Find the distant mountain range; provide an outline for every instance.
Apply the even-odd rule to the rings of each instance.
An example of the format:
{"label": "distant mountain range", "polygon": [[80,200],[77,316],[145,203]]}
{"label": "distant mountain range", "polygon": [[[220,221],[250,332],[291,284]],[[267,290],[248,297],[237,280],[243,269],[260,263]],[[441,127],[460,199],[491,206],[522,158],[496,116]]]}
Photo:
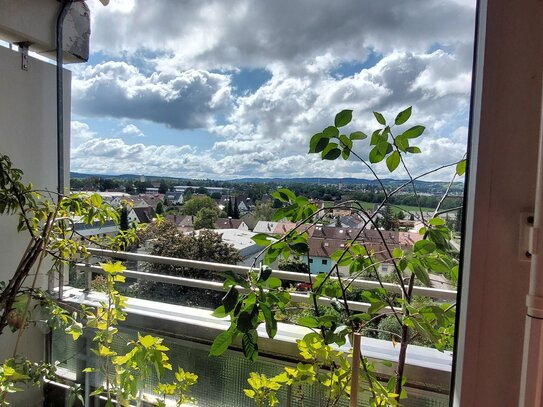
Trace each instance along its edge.
{"label": "distant mountain range", "polygon": [[[217,181],[227,183],[270,183],[287,185],[297,183],[319,184],[326,185],[378,185],[379,181],[359,178],[317,178],[313,177],[293,178],[283,178],[279,177],[273,178],[263,178],[251,177],[237,179],[223,180]],[[119,180],[131,180],[136,181],[140,179],[140,175],[130,174],[113,175],[97,174],[88,174],[73,172],[69,175],[74,179],[83,179],[91,177],[107,178]],[[448,182],[432,181],[422,181],[416,180],[415,185],[421,187],[421,191],[429,191],[438,192],[443,191],[448,187]],[[167,181],[175,181],[181,183],[185,183],[191,181],[196,184],[199,180],[184,178],[161,176],[150,176],[146,175],[145,179],[151,182],[163,179]],[[386,188],[395,188],[405,183],[407,180],[385,179],[380,180]],[[451,192],[462,193],[464,186],[463,182],[455,182],[451,188]]]}

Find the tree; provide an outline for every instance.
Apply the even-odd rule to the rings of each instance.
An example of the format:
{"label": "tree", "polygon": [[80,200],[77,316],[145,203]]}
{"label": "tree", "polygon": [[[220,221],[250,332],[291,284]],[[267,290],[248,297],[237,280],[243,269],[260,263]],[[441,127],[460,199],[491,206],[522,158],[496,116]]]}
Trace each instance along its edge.
{"label": "tree", "polygon": [[160,200],[157,204],[156,208],[155,210],[156,214],[162,215],[164,211],[164,205]]}
{"label": "tree", "polygon": [[402,220],[406,219],[405,218],[405,213],[401,210],[399,211],[398,211],[397,215],[397,219]]}
{"label": "tree", "polygon": [[218,214],[220,211],[218,206],[214,200],[208,196],[194,196],[184,203],[182,210],[184,215],[189,215],[196,216],[200,210],[204,208],[208,208],[214,210]]}
{"label": "tree", "polygon": [[381,212],[382,218],[380,219],[380,223],[383,228],[383,229],[388,231],[394,229],[397,224],[397,222],[394,217],[392,213],[392,211],[389,205],[385,205],[382,210]]}
{"label": "tree", "polygon": [[132,195],[133,193],[134,195],[135,191],[133,183],[130,181],[126,181],[124,187],[125,185],[125,192]]}
{"label": "tree", "polygon": [[193,195],[194,191],[194,189],[190,187],[185,190],[183,195],[184,201],[187,201],[191,199]]}
{"label": "tree", "polygon": [[125,231],[129,229],[128,209],[127,209],[126,205],[123,205],[121,209],[119,223],[119,227],[121,231]]}
{"label": "tree", "polygon": [[195,230],[202,229],[213,229],[218,218],[218,214],[216,210],[209,208],[205,207],[201,209],[196,213],[193,225]]}
{"label": "tree", "polygon": [[227,217],[233,217],[233,209],[231,197],[229,197],[228,200],[227,208],[226,213],[227,213]]}
{"label": "tree", "polygon": [[237,200],[237,196],[234,201],[233,208],[233,212],[232,216],[234,219],[238,219],[240,218],[240,214]]}
{"label": "tree", "polygon": [[272,203],[271,201],[263,203],[261,202],[257,203],[254,213],[254,216],[256,220],[261,221],[271,221],[274,213],[275,213],[275,209],[273,208]]}
{"label": "tree", "polygon": [[[209,230],[201,230],[198,234],[194,233],[184,235],[179,233],[175,225],[168,221],[164,221],[158,225],[154,223],[148,226],[146,230],[139,234],[140,242],[153,239],[151,254],[161,256],[215,262],[225,264],[236,264],[243,261],[239,251],[229,244],[223,242],[220,234]],[[216,291],[204,290],[162,283],[146,282],[142,284],[136,283],[131,286],[131,292],[138,297],[158,300],[172,303],[205,308],[217,307],[224,294]],[[154,264],[149,264],[147,268],[148,272],[212,281],[223,281],[219,274],[210,271],[198,270],[185,267],[177,267]]]}
{"label": "tree", "polygon": [[168,184],[164,181],[166,180],[161,179],[160,182],[159,186],[158,191],[160,194],[166,194],[164,193],[168,192]]}

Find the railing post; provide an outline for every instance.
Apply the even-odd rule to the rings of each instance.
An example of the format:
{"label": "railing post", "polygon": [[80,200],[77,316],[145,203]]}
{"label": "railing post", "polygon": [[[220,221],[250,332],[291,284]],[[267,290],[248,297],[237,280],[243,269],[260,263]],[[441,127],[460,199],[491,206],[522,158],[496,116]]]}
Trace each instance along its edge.
{"label": "railing post", "polygon": [[[85,290],[86,292],[90,292],[91,288],[92,276],[92,272],[90,269],[86,268],[84,272],[85,284]],[[90,261],[88,256],[85,260],[85,265],[86,267],[90,266]]]}
{"label": "railing post", "polygon": [[351,391],[350,402],[349,407],[357,407],[358,401],[358,387],[360,366],[361,350],[361,333],[354,333],[353,338],[353,359],[352,363],[351,384]]}

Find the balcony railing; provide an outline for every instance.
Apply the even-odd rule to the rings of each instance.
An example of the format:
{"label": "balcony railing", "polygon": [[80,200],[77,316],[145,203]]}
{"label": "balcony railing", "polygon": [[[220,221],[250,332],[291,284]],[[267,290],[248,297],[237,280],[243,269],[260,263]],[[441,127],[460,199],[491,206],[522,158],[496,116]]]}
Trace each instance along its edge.
{"label": "balcony railing", "polygon": [[[244,377],[238,377],[235,387],[242,393],[249,371],[260,368],[246,363],[238,351],[239,344],[233,343],[234,350],[229,352],[227,357],[204,359],[209,345],[217,335],[228,328],[229,320],[212,317],[212,310],[208,310],[128,297],[127,306],[128,317],[122,328],[127,332],[153,332],[163,336],[183,355],[195,355],[200,362],[180,360],[180,366],[197,369],[205,365],[214,366],[218,363],[231,363],[242,365],[247,372]],[[451,352],[440,352],[435,349],[410,345],[407,352],[406,367],[410,397],[404,405],[429,406],[447,405],[452,361]],[[90,248],[89,252],[94,256],[85,262],[76,264],[75,270],[85,275],[86,289],[79,289],[67,286],[58,288],[63,300],[69,302],[96,305],[104,298],[104,294],[90,291],[92,274],[102,274],[103,270],[95,262],[101,258],[149,263],[217,272],[231,271],[243,275],[248,273],[248,267],[133,253]],[[278,366],[299,361],[299,354],[295,342],[311,330],[292,324],[278,323],[278,331],[274,339],[268,338],[263,325],[259,331],[259,352],[263,363]],[[209,290],[224,291],[223,283],[126,269],[123,274],[130,278]],[[398,358],[399,349],[388,341],[364,337],[362,341],[362,353],[371,359],[391,361],[392,367],[377,364],[379,373],[384,377],[394,375],[394,363]],[[414,286],[413,294],[451,302],[456,299],[456,291]],[[309,275],[273,269],[272,275],[286,281],[309,283]],[[356,288],[371,289],[382,287],[379,282],[353,278],[352,286]],[[299,303],[310,303],[309,293],[291,292],[292,300]],[[366,311],[371,304],[349,300],[350,310]],[[390,292],[401,293],[400,285],[383,282],[383,287]],[[67,371],[79,380],[78,367],[66,366]],[[332,299],[320,297],[320,305],[329,306]],[[87,376],[84,380],[87,388],[96,384]],[[237,405],[252,405],[240,395],[240,400]],[[212,383],[212,378],[203,377],[200,371],[201,381]],[[201,402],[200,405],[220,405],[210,402]],[[202,398],[211,396],[203,391]],[[343,346],[344,350],[348,352],[348,346]],[[286,403],[281,405],[297,405]]]}

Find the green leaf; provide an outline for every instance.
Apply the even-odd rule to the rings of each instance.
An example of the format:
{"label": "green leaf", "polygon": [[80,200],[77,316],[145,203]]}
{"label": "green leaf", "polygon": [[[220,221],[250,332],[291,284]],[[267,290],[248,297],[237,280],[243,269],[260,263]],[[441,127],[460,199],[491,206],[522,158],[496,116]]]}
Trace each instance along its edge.
{"label": "green leaf", "polygon": [[344,110],[340,112],[335,116],[335,126],[338,127],[342,127],[348,124],[352,119],[352,110]]}
{"label": "green leaf", "polygon": [[406,151],[410,153],[416,154],[421,153],[421,151],[419,147],[414,146],[406,148]]}
{"label": "green leaf", "polygon": [[342,134],[340,137],[340,141],[342,146],[346,147],[350,150],[351,149],[353,144],[350,138],[349,139],[346,135]]}
{"label": "green leaf", "polygon": [[219,356],[226,351],[233,341],[234,337],[234,331],[231,327],[230,329],[218,335],[215,339],[211,347],[209,355],[212,356]]}
{"label": "green leaf", "polygon": [[407,151],[407,150],[409,147],[409,142],[407,138],[403,137],[400,134],[395,140],[395,144],[398,149],[403,152]]}
{"label": "green leaf", "polygon": [[244,334],[242,338],[242,347],[244,355],[247,359],[252,361],[256,361],[258,354],[257,336],[256,331],[252,331]]}
{"label": "green leaf", "polygon": [[416,138],[418,137],[424,132],[425,128],[426,127],[418,125],[406,130],[403,134],[403,136],[407,138]]}
{"label": "green leaf", "polygon": [[430,219],[429,224],[433,226],[438,226],[445,225],[445,223],[446,223],[444,219],[437,217],[433,217],[435,218]]}
{"label": "green leaf", "polygon": [[414,252],[422,255],[429,254],[435,251],[436,247],[435,243],[432,242],[428,240],[421,240],[417,242],[416,242],[414,246]]}
{"label": "green leaf", "polygon": [[351,133],[349,137],[352,140],[362,140],[367,138],[368,136],[364,133],[360,131],[356,131],[356,132]]}
{"label": "green leaf", "polygon": [[289,189],[287,188],[280,188],[278,189],[272,193],[272,197],[273,197],[280,200],[284,202],[293,201],[295,201],[296,197],[295,193]]}
{"label": "green leaf", "polygon": [[392,172],[397,168],[401,161],[399,152],[396,149],[391,155],[387,157],[386,161],[387,167],[388,168],[390,172]]}
{"label": "green leaf", "polygon": [[416,262],[415,260],[408,263],[408,267],[422,283],[422,284],[426,286],[430,286],[431,284],[427,270],[417,261]]}
{"label": "green leaf", "polygon": [[338,158],[341,154],[341,151],[338,147],[337,149],[338,145],[337,143],[329,143],[324,150],[323,150],[321,155],[322,159],[329,160],[334,160]]}
{"label": "green leaf", "polygon": [[237,289],[233,286],[231,286],[224,297],[221,300],[223,304],[225,312],[228,313],[233,310],[238,301],[239,293]]}
{"label": "green leaf", "polygon": [[282,283],[280,279],[276,277],[270,277],[267,282],[270,289],[275,289],[281,287]]}
{"label": "green leaf", "polygon": [[451,270],[451,269],[441,258],[437,257],[429,257],[424,260],[424,261],[428,267],[429,268],[433,271],[444,274],[448,274]]}
{"label": "green leaf", "polygon": [[398,125],[404,124],[410,117],[412,112],[412,107],[408,107],[408,108],[404,110],[397,115],[395,119],[395,124]]}
{"label": "green leaf", "polygon": [[212,314],[212,316],[216,317],[217,318],[223,318],[227,316],[224,305],[222,305],[217,308],[216,308]]}
{"label": "green leaf", "polygon": [[264,266],[260,271],[259,277],[258,278],[258,282],[266,282],[272,273],[272,269],[269,267]]}
{"label": "green leaf", "polygon": [[329,142],[329,138],[325,137],[322,133],[317,133],[311,138],[310,142],[310,146],[309,153],[318,153],[322,151],[327,145]]}
{"label": "green leaf", "polygon": [[376,163],[380,162],[384,159],[384,155],[376,145],[371,151],[370,150],[369,157],[370,163]]}
{"label": "green leaf", "polygon": [[255,329],[258,324],[258,318],[257,320],[258,312],[258,307],[255,305],[253,305],[252,308],[242,311],[239,316],[237,322],[237,328],[240,332],[245,333],[249,332],[250,330]]}
{"label": "green leaf", "polygon": [[317,328],[319,327],[319,323],[316,318],[310,316],[306,316],[298,319],[297,324],[305,327],[312,328]]}
{"label": "green leaf", "polygon": [[260,308],[264,316],[265,321],[266,331],[268,335],[268,337],[272,338],[276,335],[277,331],[277,322],[274,316],[273,312],[267,304],[263,302],[260,302]]}
{"label": "green leaf", "polygon": [[96,207],[100,207],[102,203],[102,199],[100,195],[98,194],[92,194],[90,198],[91,200],[92,205]]}
{"label": "green leaf", "polygon": [[374,115],[377,121],[382,125],[386,125],[386,121],[382,114],[378,112],[373,112]]}
{"label": "green leaf", "polygon": [[326,128],[325,128],[322,133],[324,137],[331,138],[338,137],[339,133],[339,130],[334,126],[330,126]]}
{"label": "green leaf", "polygon": [[466,160],[464,159],[457,163],[456,168],[456,174],[459,176],[465,175],[464,174],[466,170]]}

